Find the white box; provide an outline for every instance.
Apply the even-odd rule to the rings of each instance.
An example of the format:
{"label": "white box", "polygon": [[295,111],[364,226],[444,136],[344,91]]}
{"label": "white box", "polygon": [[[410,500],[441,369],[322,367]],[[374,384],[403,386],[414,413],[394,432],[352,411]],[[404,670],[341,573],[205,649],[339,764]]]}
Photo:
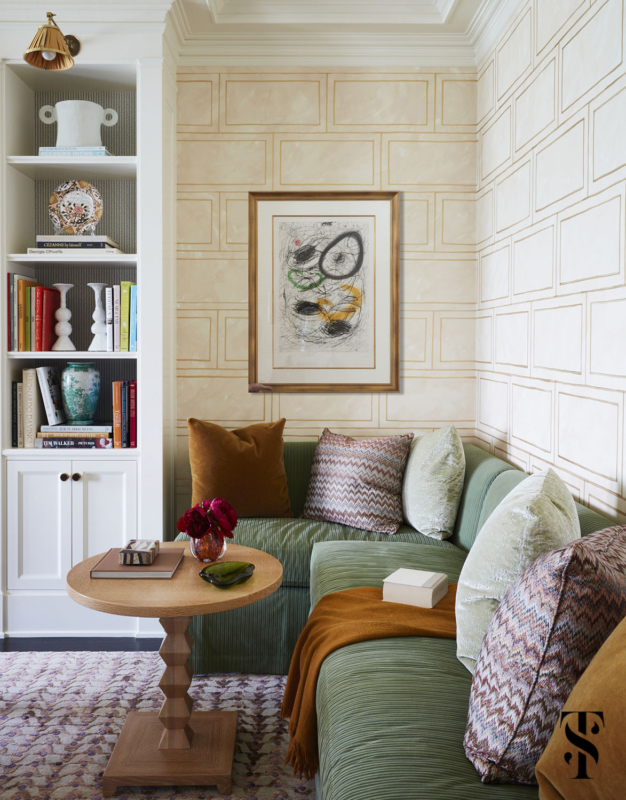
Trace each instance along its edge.
{"label": "white box", "polygon": [[400,603],[427,608],[432,608],[448,593],[448,577],[444,574],[411,569],[401,568],[383,580],[383,601]]}

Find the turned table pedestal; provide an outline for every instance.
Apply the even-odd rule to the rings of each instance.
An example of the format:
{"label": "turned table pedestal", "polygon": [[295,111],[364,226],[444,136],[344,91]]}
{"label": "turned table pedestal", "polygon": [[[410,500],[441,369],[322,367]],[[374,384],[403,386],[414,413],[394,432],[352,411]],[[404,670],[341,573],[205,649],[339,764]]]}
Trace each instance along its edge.
{"label": "turned table pedestal", "polygon": [[229,610],[251,604],[273,593],[282,583],[282,566],[278,560],[263,551],[231,544],[223,560],[248,561],[255,564],[255,572],[246,583],[223,589],[207,584],[197,574],[204,565],[192,556],[187,542],[163,543],[162,548],[185,548],[184,558],[172,579],[90,579],[90,571],[103,555],[92,557],[75,566],[67,575],[68,593],[73,600],[91,609],[126,616],[159,618],[166,634],[159,652],[166,665],[159,686],[165,697],[160,712],[129,712],[103,776],[103,796],[112,796],[119,786],[190,785],[216,786],[220,794],[231,794],[232,767],[237,727],[237,711],[193,711],[193,701],[188,692],[192,677],[190,661],[192,638],[187,630],[192,616]]}

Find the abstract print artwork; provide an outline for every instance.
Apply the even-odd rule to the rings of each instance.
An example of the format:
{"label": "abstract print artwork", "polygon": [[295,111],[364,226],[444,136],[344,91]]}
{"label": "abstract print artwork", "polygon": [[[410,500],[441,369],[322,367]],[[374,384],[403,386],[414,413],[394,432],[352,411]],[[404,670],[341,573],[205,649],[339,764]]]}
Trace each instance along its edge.
{"label": "abstract print artwork", "polygon": [[354,192],[294,193],[250,193],[249,198],[250,240],[249,249],[249,391],[309,392],[397,391],[399,387],[398,320],[399,315],[398,194],[393,192]]}
{"label": "abstract print artwork", "polygon": [[291,353],[342,353],[346,356],[341,360],[348,368],[356,354],[365,355],[368,362],[374,362],[374,335],[375,295],[369,291],[374,281],[373,246],[374,227],[372,218],[338,219],[278,219],[278,242],[275,256],[278,260],[280,322],[276,356]]}

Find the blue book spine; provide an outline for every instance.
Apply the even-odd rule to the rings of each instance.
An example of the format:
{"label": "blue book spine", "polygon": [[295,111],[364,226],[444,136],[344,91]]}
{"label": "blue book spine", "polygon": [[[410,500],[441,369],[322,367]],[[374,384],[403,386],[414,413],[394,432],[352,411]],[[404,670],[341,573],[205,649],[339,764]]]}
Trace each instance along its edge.
{"label": "blue book spine", "polygon": [[131,285],[130,314],[130,337],[129,350],[132,352],[136,352],[137,348],[137,285]]}
{"label": "blue book spine", "polygon": [[122,381],[120,389],[121,399],[121,421],[122,443],[122,448],[128,447],[126,434],[128,409],[127,408],[127,396],[126,389],[127,381]]}

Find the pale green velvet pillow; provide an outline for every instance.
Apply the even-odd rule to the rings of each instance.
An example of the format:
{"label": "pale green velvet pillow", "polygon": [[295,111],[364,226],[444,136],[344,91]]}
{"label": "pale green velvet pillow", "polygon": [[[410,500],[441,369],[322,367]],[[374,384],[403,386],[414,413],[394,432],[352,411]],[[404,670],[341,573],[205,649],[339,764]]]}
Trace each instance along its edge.
{"label": "pale green velvet pillow", "polygon": [[544,553],[564,546],[581,536],[578,517],[574,501],[566,485],[551,468],[528,477],[515,487],[496,508],[480,530],[460,573],[456,597],[457,657],[473,673],[482,642],[492,617],[508,589],[537,558]]}
{"label": "pale green velvet pillow", "polygon": [[463,489],[465,470],[465,457],[462,442],[454,425],[450,425],[413,440],[411,449],[405,470],[402,491],[403,514],[405,521],[421,533],[436,539],[445,539],[452,535]]}

